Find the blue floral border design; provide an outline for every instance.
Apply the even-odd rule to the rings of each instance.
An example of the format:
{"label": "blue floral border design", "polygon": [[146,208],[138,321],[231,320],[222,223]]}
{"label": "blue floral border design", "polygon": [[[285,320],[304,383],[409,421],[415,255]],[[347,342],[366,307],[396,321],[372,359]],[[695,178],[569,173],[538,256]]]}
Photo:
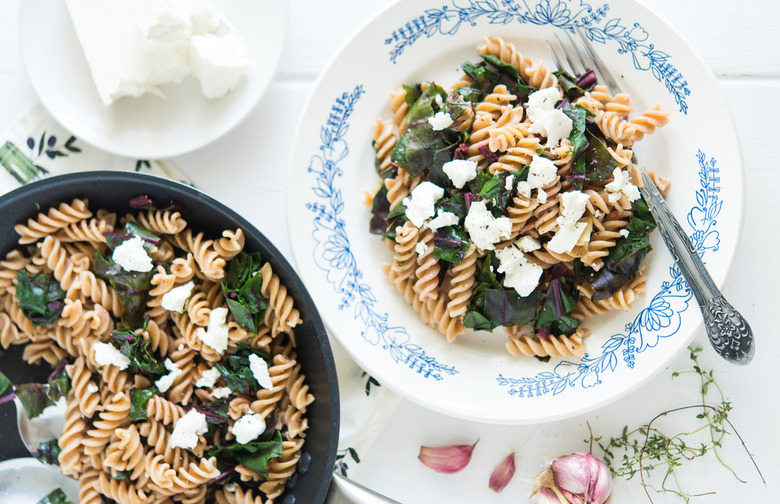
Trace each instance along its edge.
{"label": "blue floral border design", "polygon": [[385,40],[385,44],[391,46],[389,58],[394,64],[404,51],[423,36],[430,38],[436,35],[454,35],[465,22],[474,27],[479,21],[492,25],[504,25],[516,22],[521,24],[550,25],[573,33],[576,26],[580,27],[592,42],[605,45],[609,41],[616,43],[618,54],[631,53],[635,69],[651,72],[655,79],[663,83],[678,105],[681,113],[688,114],[687,98],[691,93],[688,83],[680,71],[673,65],[669,54],[655,47],[648,33],[639,22],[627,23],[619,17],[609,17],[610,5],[606,3],[596,7],[582,0],[476,0],[451,0],[449,4],[427,10],[394,30]]}
{"label": "blue floral border design", "polygon": [[435,358],[427,354],[419,345],[410,342],[411,338],[404,327],[388,325],[388,313],[380,313],[376,308],[377,301],[369,285],[362,281],[363,274],[358,268],[356,259],[351,249],[342,214],[344,207],[342,192],[337,186],[337,180],[343,173],[339,164],[350,153],[345,139],[349,126],[348,121],[358,100],[365,92],[362,85],[357,85],[353,91],[343,93],[335,99],[325,125],[321,127],[319,153],[312,156],[307,172],[314,175],[314,184],[311,189],[317,200],[306,203],[306,208],[314,213],[312,237],[315,243],[313,254],[315,264],[325,272],[327,280],[341,298],[338,310],[353,309],[354,318],[362,324],[361,336],[368,343],[388,351],[395,362],[405,365],[425,377],[440,380],[459,373],[456,368],[441,363]]}
{"label": "blue floral border design", "polygon": [[[508,387],[508,394],[519,397],[530,397],[551,394],[556,395],[571,387],[580,385],[586,389],[601,384],[603,374],[617,370],[621,358],[629,369],[634,369],[636,355],[655,347],[664,339],[676,334],[680,327],[682,314],[689,308],[693,294],[675,264],[669,270],[670,279],[661,283],[661,289],[631,323],[625,325],[625,333],[614,334],[600,347],[600,352],[594,355],[586,354],[580,362],[562,361],[551,371],[540,373],[530,377],[508,378],[498,374],[497,381],[499,386]],[[700,149],[696,155],[699,165],[699,188],[695,193],[696,203],[687,214],[687,223],[694,230],[690,236],[695,249],[701,255],[719,250],[720,242],[717,220],[723,204],[719,197],[720,189],[719,169],[715,158],[708,158]]]}

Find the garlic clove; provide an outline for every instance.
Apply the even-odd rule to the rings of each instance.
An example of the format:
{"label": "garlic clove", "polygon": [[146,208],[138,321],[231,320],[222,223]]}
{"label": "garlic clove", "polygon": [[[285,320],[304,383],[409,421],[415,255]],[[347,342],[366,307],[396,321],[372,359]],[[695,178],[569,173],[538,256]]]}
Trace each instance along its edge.
{"label": "garlic clove", "polygon": [[552,467],[556,486],[561,490],[568,493],[581,496],[586,496],[590,485],[590,471],[588,459],[581,453],[574,453],[557,459],[552,463]]}
{"label": "garlic clove", "polygon": [[418,459],[426,466],[438,472],[445,474],[452,474],[458,472],[467,466],[470,460],[473,450],[477,443],[476,442],[472,445],[453,445],[438,447],[433,447],[421,446]]}
{"label": "garlic clove", "polygon": [[509,452],[511,453],[499,463],[491,474],[489,482],[489,488],[496,492],[501,492],[506,486],[512,478],[515,472],[515,456],[514,452]]}
{"label": "garlic clove", "polygon": [[529,504],[570,504],[564,501],[563,501],[556,495],[554,491],[548,488],[541,488],[535,495]]}
{"label": "garlic clove", "polygon": [[612,479],[610,471],[603,462],[590,454],[586,454],[588,460],[590,475],[590,481],[589,496],[591,504],[606,504],[610,499],[612,491]]}

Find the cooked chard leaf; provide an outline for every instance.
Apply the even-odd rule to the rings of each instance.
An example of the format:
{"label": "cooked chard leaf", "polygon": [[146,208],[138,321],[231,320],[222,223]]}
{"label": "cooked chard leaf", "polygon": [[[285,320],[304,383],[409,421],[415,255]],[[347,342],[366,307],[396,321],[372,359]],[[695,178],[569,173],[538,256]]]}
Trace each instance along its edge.
{"label": "cooked chard leaf", "polygon": [[50,273],[39,273],[31,276],[26,270],[22,269],[17,274],[16,298],[23,313],[32,321],[34,326],[41,326],[59,320],[64,305],[65,293],[60,284]]}
{"label": "cooked chard leaf", "polygon": [[215,366],[219,371],[226,386],[234,392],[250,395],[254,393],[261,388],[250,368],[249,359],[249,355],[253,354],[257,355],[267,361],[268,357],[261,352],[245,344],[237,343],[238,351],[220,363],[215,363]]}
{"label": "cooked chard leaf", "polygon": [[435,207],[436,212],[440,209],[445,212],[451,213],[457,216],[460,222],[466,217],[467,213],[465,198],[460,194],[456,194],[450,197],[445,197],[436,202]]}
{"label": "cooked chard leaf", "polygon": [[211,424],[219,425],[223,424],[227,424],[230,419],[229,412],[229,399],[221,399],[223,400],[214,401],[201,405],[195,406],[195,409],[206,416],[206,421]]}
{"label": "cooked chard leaf", "polygon": [[452,160],[455,151],[463,139],[463,135],[460,131],[448,128],[436,131],[427,121],[412,124],[407,128],[398,140],[391,154],[391,161],[403,169],[412,176],[418,176],[428,169],[432,172],[441,171],[441,167],[447,162]]}
{"label": "cooked chard leaf", "polygon": [[67,496],[61,488],[57,488],[36,503],[37,504],[71,504],[67,497]]}
{"label": "cooked chard leaf", "polygon": [[228,263],[228,271],[225,279],[221,284],[222,291],[235,322],[252,333],[256,334],[259,328],[259,323],[262,319],[267,304],[265,299],[262,295],[262,276],[259,272],[261,261],[261,255],[257,252],[250,253],[242,251]]}
{"label": "cooked chard leaf", "polygon": [[[586,143],[577,155],[572,172],[566,178],[571,181],[580,189],[584,181],[599,181],[609,179],[617,166],[617,162],[612,156],[607,148],[598,131],[595,135],[592,130],[598,130],[589,125],[593,122],[586,119],[586,128],[584,132],[584,136]],[[576,140],[581,143],[581,139]]]}
{"label": "cooked chard leaf", "polygon": [[32,454],[36,459],[43,463],[60,466],[58,458],[61,451],[61,449],[58,444],[58,439],[55,438],[50,440],[41,442],[36,450]]}
{"label": "cooked chard leaf", "polygon": [[258,473],[263,477],[268,477],[267,463],[271,458],[279,457],[282,453],[282,441],[281,432],[277,430],[272,430],[270,438],[266,432],[257,439],[246,444],[241,444],[236,442],[213,447],[207,454],[209,457],[216,456],[223,464],[227,462],[238,463]]}
{"label": "cooked chard leaf", "polygon": [[632,215],[626,228],[629,232],[628,236],[618,239],[615,246],[611,249],[610,254],[604,262],[604,266],[597,272],[590,269],[580,268],[580,273],[584,275],[594,288],[593,301],[599,301],[609,297],[635,278],[646,255],[651,249],[649,241],[649,234],[655,229],[656,225],[645,201],[641,198],[632,203]]}
{"label": "cooked chard leaf", "polygon": [[504,62],[497,57],[492,55],[482,55],[483,60],[490,65],[497,69],[497,78],[491,83],[493,87],[499,84],[504,84],[510,93],[516,95],[519,101],[524,102],[529,94],[536,90],[527,84],[520,75],[516,67],[509,63]]}
{"label": "cooked chard leaf", "polygon": [[127,357],[130,361],[128,372],[134,374],[142,374],[148,377],[158,377],[168,373],[163,363],[156,358],[150,346],[150,342],[141,336],[136,335],[133,331],[126,329],[115,329],[111,335],[112,340],[119,345],[120,352]]}
{"label": "cooked chard leaf", "polygon": [[133,389],[130,393],[131,402],[130,415],[130,420],[135,421],[142,421],[148,419],[147,406],[148,402],[155,393],[151,387],[147,389]]}
{"label": "cooked chard leaf", "polygon": [[[576,306],[578,298],[578,293],[573,279],[567,275],[567,269],[561,265],[556,265],[553,269],[552,276],[545,294],[543,304],[536,321],[535,328],[549,332],[556,332],[560,328],[571,329],[572,333],[578,323],[572,328],[569,320],[559,321],[568,315]],[[569,331],[561,334],[570,334]]]}
{"label": "cooked chard leaf", "polygon": [[390,203],[387,197],[387,188],[385,184],[382,185],[374,196],[372,204],[372,217],[369,224],[370,233],[384,236],[388,236],[391,230],[390,222],[388,216],[390,209]]}
{"label": "cooked chard leaf", "polygon": [[537,307],[541,294],[540,289],[536,289],[526,297],[521,297],[514,288],[504,288],[495,272],[500,264],[492,251],[485,258],[476,280],[471,303],[464,316],[464,326],[468,328],[491,331],[495,328],[501,326],[509,326],[524,322],[532,322],[536,315]]}
{"label": "cooked chard leaf", "polygon": [[422,93],[422,87],[420,83],[413,85],[408,85],[404,84],[403,88],[405,91],[405,100],[408,105],[411,106],[418,100]]}
{"label": "cooked chard leaf", "polygon": [[460,263],[468,250],[470,245],[469,237],[465,230],[457,226],[446,226],[436,230],[434,237],[434,245],[433,256],[451,263]]}
{"label": "cooked chard leaf", "polygon": [[122,322],[124,326],[131,329],[141,327],[144,322],[144,314],[146,310],[146,304],[154,270],[147,272],[127,271],[114,261],[112,256],[106,257],[99,248],[95,254],[95,275],[109,282],[114,289],[122,307]]}
{"label": "cooked chard leaf", "polygon": [[[511,172],[500,172],[486,180],[479,193],[481,197],[489,201],[494,207],[499,209],[503,212],[506,208],[514,193],[515,183],[515,177]],[[506,188],[507,180],[512,177],[512,183],[509,189]]]}
{"label": "cooked chard leaf", "polygon": [[13,393],[13,385],[11,381],[5,374],[0,371],[0,397],[4,396],[7,393]]}
{"label": "cooked chard leaf", "polygon": [[407,124],[415,124],[424,121],[436,114],[438,111],[442,110],[448,98],[447,93],[442,87],[432,82],[426,90],[422,92],[415,102],[411,105],[407,113],[406,120]]}

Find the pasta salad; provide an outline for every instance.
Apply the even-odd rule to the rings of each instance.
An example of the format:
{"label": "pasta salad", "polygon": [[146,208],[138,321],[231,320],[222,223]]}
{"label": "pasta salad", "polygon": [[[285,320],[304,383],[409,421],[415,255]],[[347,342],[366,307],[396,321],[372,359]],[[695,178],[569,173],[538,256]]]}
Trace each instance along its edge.
{"label": "pasta salad", "polygon": [[306,409],[314,400],[297,361],[294,327],[301,322],[300,315],[272,267],[259,253],[244,250],[245,237],[242,229],[228,229],[213,239],[193,230],[176,204],[157,209],[149,198],[139,197],[130,202],[137,211],[121,217],[105,210],[92,210],[83,198],[56,204],[16,227],[20,247],[8,253],[0,263],[0,345],[24,345],[23,359],[32,364],[46,362],[54,368],[49,384],[35,390],[47,392],[43,402],[61,397],[67,402],[66,423],[61,437],[41,447],[50,461],[80,484],[80,503],[144,504],[170,502],[273,503],[283,492],[298,463],[308,426]]}
{"label": "pasta salad", "polygon": [[[657,107],[636,115],[627,94],[611,96],[590,72],[579,80],[523,55],[513,44],[497,37],[485,38],[477,48],[481,60],[462,64],[463,76],[448,88],[434,81],[406,85],[390,97],[391,118],[378,121],[374,134],[375,167],[382,183],[371,199],[370,231],[385,238],[395,257],[383,269],[394,286],[425,322],[453,341],[468,329],[492,331],[501,326],[508,332],[507,351],[514,356],[547,357],[584,354],[584,340],[591,332],[581,324],[588,318],[615,309],[629,310],[634,300],[645,292],[644,260],[655,223],[638,189],[639,177],[632,163],[632,145],[668,121],[668,113]],[[665,194],[669,181],[652,175],[661,192]]]}

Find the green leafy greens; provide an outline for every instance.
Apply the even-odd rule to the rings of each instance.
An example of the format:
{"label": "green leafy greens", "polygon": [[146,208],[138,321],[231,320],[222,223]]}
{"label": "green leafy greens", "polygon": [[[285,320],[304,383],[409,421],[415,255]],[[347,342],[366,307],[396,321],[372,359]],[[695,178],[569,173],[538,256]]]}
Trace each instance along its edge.
{"label": "green leafy greens", "polygon": [[17,274],[16,298],[23,313],[32,321],[34,326],[41,326],[56,321],[60,316],[64,305],[65,293],[60,284],[50,273],[39,273],[31,276],[26,270],[22,269]]}
{"label": "green leafy greens", "polygon": [[238,351],[221,362],[214,363],[214,367],[218,369],[226,386],[235,392],[248,395],[253,394],[261,388],[254,376],[249,363],[249,355],[254,354],[265,360],[269,359],[263,353],[245,344],[237,343]]}
{"label": "green leafy greens", "polygon": [[37,502],[37,504],[71,504],[67,497],[67,496],[61,488],[57,488],[51,492],[46,496]]}
{"label": "green leafy greens", "polygon": [[221,283],[221,289],[235,322],[252,333],[256,334],[267,304],[262,295],[262,286],[263,278],[259,271],[262,260],[261,254],[257,252],[248,252],[242,251],[228,263],[225,279]]}

